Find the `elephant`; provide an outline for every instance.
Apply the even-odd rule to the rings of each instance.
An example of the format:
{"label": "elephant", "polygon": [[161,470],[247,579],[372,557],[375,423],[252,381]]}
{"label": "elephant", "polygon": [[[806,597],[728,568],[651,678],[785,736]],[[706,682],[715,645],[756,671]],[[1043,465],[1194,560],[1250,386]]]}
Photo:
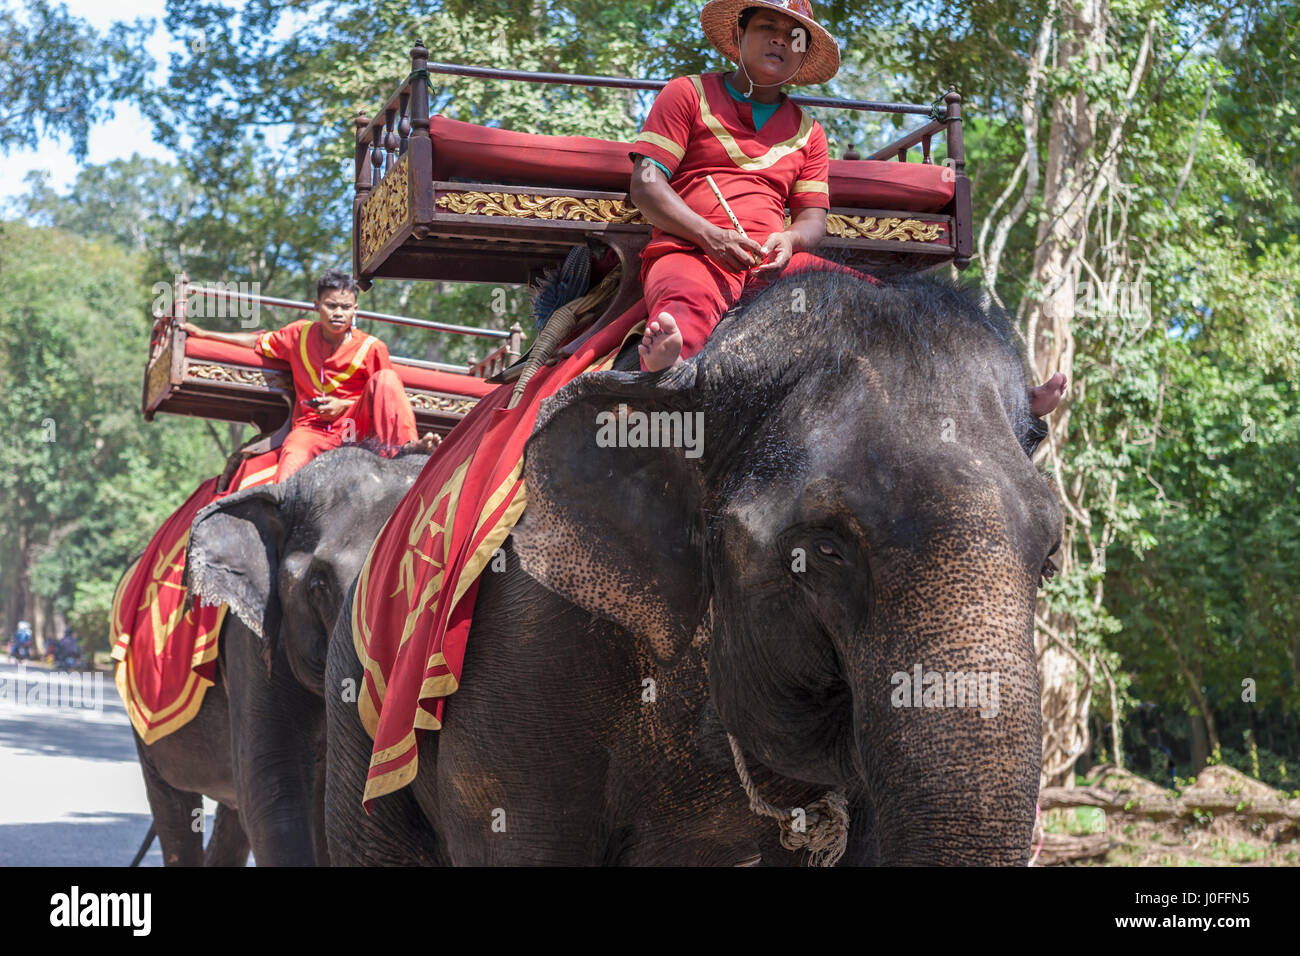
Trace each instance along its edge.
{"label": "elephant", "polygon": [[[1033,639],[1035,598],[1062,533],[1062,512],[1051,486],[1025,453],[1038,422],[1029,415],[1022,344],[1006,316],[981,308],[977,294],[950,280],[917,276],[875,284],[851,275],[811,271],[781,277],[722,321],[700,353],[660,373],[637,372],[635,353],[623,352],[612,370],[581,375],[543,403],[524,453],[527,507],[504,545],[505,570],[483,570],[459,687],[446,702],[442,730],[418,734],[418,771],[409,785],[361,806],[371,746],[354,704],[327,697],[326,831],[331,859],[341,864],[752,865],[1024,865],[1028,860],[1040,771],[1040,695]],[[598,440],[602,420],[638,412],[700,415],[702,448],[638,447]],[[329,643],[328,683],[362,679],[350,627],[354,582]],[[820,856],[796,838],[814,814],[834,820],[834,797],[849,822],[837,852]]]}
{"label": "elephant", "polygon": [[[134,734],[165,865],[246,865],[250,847],[258,866],[327,864],[323,824],[324,721],[323,690],[325,655],[333,619],[376,534],[429,456],[411,453],[389,459],[364,446],[345,446],[322,454],[284,482],[245,489],[209,504],[194,517],[186,558],[185,585],[206,604],[229,604],[220,634],[217,685],[209,689],[194,719],[148,746]],[[200,817],[203,793],[218,801],[213,831],[205,851],[201,829],[192,824]]]}

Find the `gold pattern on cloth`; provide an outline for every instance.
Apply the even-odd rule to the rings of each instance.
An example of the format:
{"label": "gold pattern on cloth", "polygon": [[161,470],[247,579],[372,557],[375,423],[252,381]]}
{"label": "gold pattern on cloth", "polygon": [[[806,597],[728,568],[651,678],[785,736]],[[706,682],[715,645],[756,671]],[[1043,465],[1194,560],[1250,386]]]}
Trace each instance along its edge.
{"label": "gold pattern on cloth", "polygon": [[160,553],[151,571],[150,582],[145,591],[138,611],[146,611],[150,613],[155,655],[161,656],[167,640],[185,612],[184,604],[177,605],[166,622],[162,621],[158,600],[159,593],[165,588],[185,590],[180,583],[167,580],[169,574],[180,569],[184,559],[184,551],[189,539],[188,530],[167,554]]}
{"label": "gold pattern on cloth", "polygon": [[407,225],[410,213],[409,202],[408,157],[404,155],[374,189],[361,206],[358,215],[360,258],[363,263],[386,244],[396,233]]}
{"label": "gold pattern on cloth", "polygon": [[832,213],[827,216],[826,235],[843,238],[891,241],[906,241],[931,242],[943,236],[946,227],[940,222],[927,222],[915,219],[905,219],[898,217],[864,217]]}
{"label": "gold pattern on cloth", "polygon": [[435,204],[446,211],[457,214],[528,218],[559,221],[578,221],[626,224],[649,223],[637,208],[625,200],[530,195],[504,192],[458,191],[444,193],[438,197]]}

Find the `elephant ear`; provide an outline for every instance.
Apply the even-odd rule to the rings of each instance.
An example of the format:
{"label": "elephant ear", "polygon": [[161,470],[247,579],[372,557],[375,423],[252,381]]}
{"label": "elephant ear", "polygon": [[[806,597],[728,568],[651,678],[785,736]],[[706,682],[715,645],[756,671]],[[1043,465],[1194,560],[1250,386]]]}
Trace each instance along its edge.
{"label": "elephant ear", "polygon": [[199,600],[206,605],[226,603],[245,625],[263,640],[278,633],[280,613],[276,584],[285,529],[281,508],[283,485],[275,484],[247,489],[208,505],[197,514],[192,524],[187,552],[184,582],[193,600]]}
{"label": "elephant ear", "polygon": [[704,417],[691,408],[696,366],[689,362],[659,373],[602,372],[581,376],[544,403],[525,453],[526,512],[512,531],[513,546],[524,571],[552,591],[594,615],[646,638],[659,659],[671,659],[692,638],[707,605],[703,551],[702,482],[698,459],[682,447],[610,447],[621,405],[631,421],[634,412],[692,415],[694,424]]}

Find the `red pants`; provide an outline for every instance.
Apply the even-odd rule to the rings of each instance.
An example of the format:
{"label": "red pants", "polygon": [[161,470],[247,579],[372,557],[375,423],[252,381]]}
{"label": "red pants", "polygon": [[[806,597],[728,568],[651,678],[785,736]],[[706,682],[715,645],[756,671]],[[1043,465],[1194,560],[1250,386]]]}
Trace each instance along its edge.
{"label": "red pants", "polygon": [[[701,251],[666,253],[642,264],[641,276],[649,317],[652,321],[663,310],[673,315],[683,338],[682,358],[686,359],[699,352],[726,311],[737,302],[745,289],[759,287],[773,280],[752,272],[734,273],[716,264]],[[846,272],[873,281],[872,277],[808,253],[795,253],[782,274],[809,269]]]}
{"label": "red pants", "polygon": [[398,447],[418,437],[413,411],[398,374],[390,369],[383,369],[368,380],[360,397],[344,415],[325,426],[305,424],[293,427],[281,447],[275,482],[283,481],[320,453],[347,443],[373,437],[385,445]]}

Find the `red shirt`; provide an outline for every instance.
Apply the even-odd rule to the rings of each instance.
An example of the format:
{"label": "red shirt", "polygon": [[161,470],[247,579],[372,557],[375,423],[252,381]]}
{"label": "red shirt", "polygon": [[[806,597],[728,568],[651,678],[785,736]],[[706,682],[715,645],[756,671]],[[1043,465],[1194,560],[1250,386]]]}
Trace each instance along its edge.
{"label": "red shirt", "polygon": [[257,338],[256,349],[267,357],[287,361],[291,366],[296,398],[293,417],[294,428],[304,425],[327,429],[330,424],[305,403],[307,399],[329,395],[345,400],[358,400],[370,377],[380,370],[392,368],[387,346],[380,340],[355,328],[350,337],[331,354],[316,321],[303,319],[292,323],[279,330],[263,333]]}
{"label": "red shirt", "polygon": [[[806,207],[829,208],[829,155],[824,129],[786,96],[760,130],[754,130],[751,105],[737,101],[727,94],[721,72],[673,78],[657,96],[632,152],[661,162],[672,174],[671,184],[688,206],[714,224],[727,229],[734,228],[705,179],[710,174],[751,239],[763,244],[771,233],[783,231],[786,206],[794,214]],[[655,228],[642,257],[648,259],[672,250],[696,250],[693,243]]]}

